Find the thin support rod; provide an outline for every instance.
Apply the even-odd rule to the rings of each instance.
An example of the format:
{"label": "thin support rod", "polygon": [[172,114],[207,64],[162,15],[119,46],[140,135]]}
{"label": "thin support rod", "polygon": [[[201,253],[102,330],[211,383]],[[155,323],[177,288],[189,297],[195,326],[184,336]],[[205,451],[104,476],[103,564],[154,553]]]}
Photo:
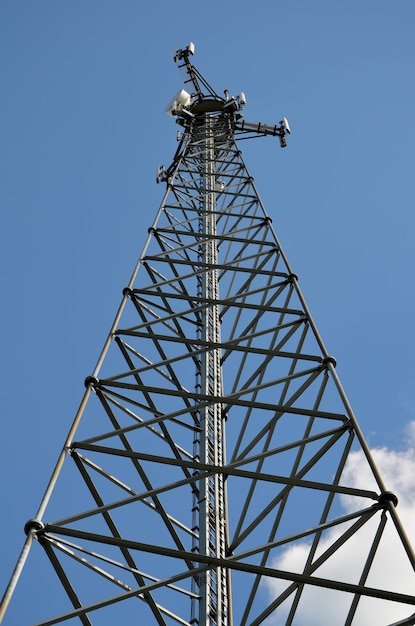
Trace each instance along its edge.
{"label": "thin support rod", "polygon": [[31,530],[27,537],[22,550],[3,597],[0,606],[0,623],[1,623],[9,604],[27,559],[34,536],[35,530]]}

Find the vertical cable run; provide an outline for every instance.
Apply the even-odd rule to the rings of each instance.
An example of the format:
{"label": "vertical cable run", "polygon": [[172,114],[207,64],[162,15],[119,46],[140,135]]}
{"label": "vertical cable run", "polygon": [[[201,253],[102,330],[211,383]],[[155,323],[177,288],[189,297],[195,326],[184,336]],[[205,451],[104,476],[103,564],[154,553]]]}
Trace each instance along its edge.
{"label": "vertical cable run", "polygon": [[[198,297],[202,299],[203,305],[198,322],[198,338],[205,347],[198,362],[196,377],[196,390],[209,398],[207,405],[198,411],[199,434],[194,441],[194,455],[203,464],[221,468],[224,464],[222,404],[214,399],[223,395],[220,341],[219,295],[217,262],[218,252],[216,236],[216,205],[215,140],[216,126],[221,126],[221,119],[207,113],[196,126],[194,141],[198,145],[201,193],[200,198],[198,258],[200,265],[198,276]],[[193,514],[193,527],[199,534],[199,541],[193,541],[193,551],[215,558],[226,558],[226,544],[225,494],[223,474],[216,472],[198,481],[199,488],[194,491]],[[199,577],[198,585],[194,584],[193,590],[199,594],[199,601],[192,601],[192,622],[205,626],[228,626],[228,612],[227,573],[224,567],[214,567]]]}

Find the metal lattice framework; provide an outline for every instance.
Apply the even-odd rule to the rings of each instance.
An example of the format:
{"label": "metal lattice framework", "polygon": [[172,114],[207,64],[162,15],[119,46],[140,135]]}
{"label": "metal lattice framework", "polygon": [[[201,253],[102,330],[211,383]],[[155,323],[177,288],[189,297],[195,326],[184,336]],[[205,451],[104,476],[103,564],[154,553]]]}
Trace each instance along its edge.
{"label": "metal lattice framework", "polygon": [[[190,62],[191,46],[175,55],[186,68],[194,93],[181,93],[171,108],[182,128],[179,145],[170,168],[160,168],[158,180],[166,185],[164,197],[100,358],[94,373],[86,379],[86,392],[37,515],[26,524],[27,541],[3,602],[3,614],[34,542],[44,551],[51,566],[45,576],[45,595],[33,610],[33,623],[48,625],[62,623],[101,626],[108,623],[219,626],[295,625],[323,623],[307,612],[311,597],[322,606],[333,595],[338,601],[338,624],[363,624],[359,611],[369,603],[375,623],[381,625],[384,604],[396,604],[398,620],[414,612],[414,555],[396,512],[397,498],[385,488],[335,371],[335,360],[328,354],[245,165],[235,137],[249,133],[277,135],[283,147],[289,127],[285,119],[276,127],[242,121],[243,93],[238,99],[219,98]],[[388,565],[407,569],[409,592],[383,585],[384,565],[383,546],[389,534],[395,537],[394,559]],[[348,483],[347,466],[352,454],[359,455],[363,475],[371,481],[362,485]],[[288,556],[302,554],[290,570],[286,566]],[[72,498],[58,496],[70,488]],[[410,617],[398,623],[415,624]]]}

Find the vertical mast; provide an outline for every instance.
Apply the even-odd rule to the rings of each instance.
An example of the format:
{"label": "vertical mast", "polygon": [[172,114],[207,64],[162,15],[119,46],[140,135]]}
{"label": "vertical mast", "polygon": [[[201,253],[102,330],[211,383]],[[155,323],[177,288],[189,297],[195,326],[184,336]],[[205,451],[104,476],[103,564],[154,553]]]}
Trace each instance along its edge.
{"label": "vertical mast", "polygon": [[[214,399],[223,397],[223,389],[221,367],[220,334],[218,275],[217,264],[215,165],[215,127],[218,122],[213,115],[206,113],[200,123],[200,134],[202,139],[201,158],[201,192],[199,225],[201,237],[199,247],[202,272],[199,278],[201,297],[207,302],[202,312],[200,335],[207,348],[201,356],[199,377],[202,394]],[[221,559],[225,558],[225,510],[223,474],[215,473],[200,482],[199,521],[200,530],[199,547],[200,553]],[[227,614],[227,588],[225,571],[221,566],[206,572],[200,584],[200,608],[199,623],[208,626],[224,626],[228,625]],[[200,419],[200,455],[201,463],[218,467],[224,464],[222,404],[214,401],[199,411]]]}
{"label": "vertical mast", "polygon": [[[198,295],[204,303],[199,319],[198,338],[205,347],[198,361],[196,377],[196,391],[212,401],[198,410],[198,422],[200,437],[199,450],[195,450],[202,464],[217,467],[225,466],[223,403],[215,399],[223,397],[223,389],[220,342],[220,323],[218,269],[218,257],[216,197],[217,186],[215,157],[216,151],[215,140],[222,141],[225,134],[228,141],[229,126],[218,112],[223,110],[223,102],[193,66],[188,58],[195,51],[192,43],[187,48],[176,52],[175,60],[181,62],[189,77],[186,82],[191,83],[194,91],[189,100],[196,103],[195,111],[200,110],[187,129],[192,133],[192,143],[199,146],[200,154],[199,167],[200,171],[199,254]],[[226,530],[227,526],[224,475],[218,471],[201,480],[194,496],[194,509],[197,513],[196,523],[199,530],[199,542],[195,549],[204,556],[220,559],[226,558]],[[225,568],[219,566],[208,570],[199,577],[198,592],[200,597],[198,610],[193,600],[192,617],[202,626],[228,626],[232,623],[229,615],[230,579]],[[209,92],[208,101],[204,95],[200,83]]]}

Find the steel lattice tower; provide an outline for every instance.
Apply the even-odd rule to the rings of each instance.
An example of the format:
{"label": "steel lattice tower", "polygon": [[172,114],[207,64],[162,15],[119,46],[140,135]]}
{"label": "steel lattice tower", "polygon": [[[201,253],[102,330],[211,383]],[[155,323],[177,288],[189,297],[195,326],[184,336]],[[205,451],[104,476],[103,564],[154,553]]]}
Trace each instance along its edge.
{"label": "steel lattice tower", "polygon": [[[415,624],[415,557],[396,511],[397,497],[386,489],[337,376],[334,357],[329,356],[243,160],[236,138],[252,135],[275,135],[284,148],[289,127],[285,118],[276,126],[245,122],[241,113],[246,97],[219,97],[190,61],[193,44],[175,53],[175,59],[186,71],[190,94],[182,90],[169,109],[180,125],[179,144],[170,168],[159,168],[157,181],[166,185],[162,202],[94,372],[85,380],[86,391],[37,514],[25,525],[26,543],[2,603],[3,616],[22,573],[32,544],[37,556],[46,555],[45,594],[33,608],[32,622],[43,626],[61,623],[101,626],[111,624],[229,626],[320,624],[323,613],[306,613],[310,596],[321,607],[333,595],[338,603],[338,625],[362,624],[361,609],[370,605],[374,624],[385,626],[384,606],[396,605],[399,624]],[[405,568],[409,590],[384,585],[383,576],[395,567]],[[350,484],[347,469],[352,454],[359,455],[364,485]],[[394,542],[393,559],[382,548],[391,536]],[[289,570],[287,556],[302,555]],[[363,537],[365,550],[355,551],[357,538]],[[73,497],[61,498],[68,489]]]}

